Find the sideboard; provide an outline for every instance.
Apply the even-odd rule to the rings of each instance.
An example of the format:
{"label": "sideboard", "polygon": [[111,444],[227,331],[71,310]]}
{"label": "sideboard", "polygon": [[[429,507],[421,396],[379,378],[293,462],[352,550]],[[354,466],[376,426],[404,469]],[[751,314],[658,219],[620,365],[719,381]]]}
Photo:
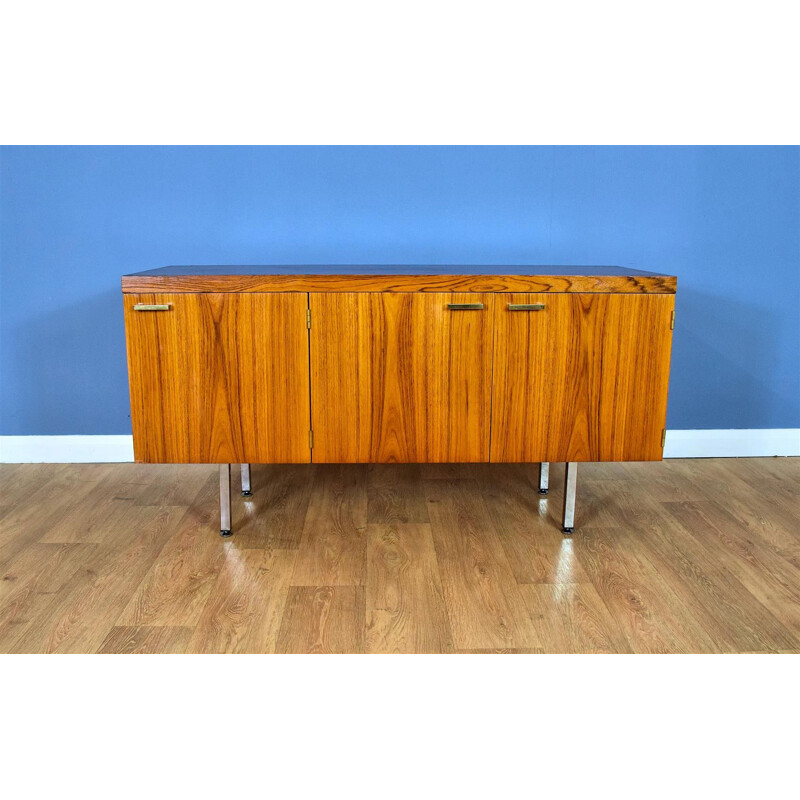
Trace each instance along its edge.
{"label": "sideboard", "polygon": [[230,464],[242,463],[242,494],[250,494],[250,463],[525,462],[540,464],[538,491],[547,493],[550,462],[566,463],[562,528],[573,532],[578,462],[661,460],[663,452],[676,277],[614,267],[496,266],[314,266],[174,266],[125,275],[122,279],[135,459],[146,463],[212,463],[220,465],[220,531],[231,534]]}

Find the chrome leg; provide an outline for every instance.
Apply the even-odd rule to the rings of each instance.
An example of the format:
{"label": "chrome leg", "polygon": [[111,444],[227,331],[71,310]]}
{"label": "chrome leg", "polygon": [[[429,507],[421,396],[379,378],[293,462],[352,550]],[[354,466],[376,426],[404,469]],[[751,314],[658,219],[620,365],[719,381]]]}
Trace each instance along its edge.
{"label": "chrome leg", "polygon": [[563,522],[562,532],[571,534],[574,529],[574,522],[576,495],[577,477],[577,462],[567,462],[566,469],[564,495]]}
{"label": "chrome leg", "polygon": [[220,536],[227,537],[231,535],[231,475],[230,464],[222,464],[220,467]]}
{"label": "chrome leg", "polygon": [[250,464],[241,464],[241,493],[243,497],[248,497],[252,495],[250,477]]}
{"label": "chrome leg", "polygon": [[540,462],[539,479],[539,494],[548,494],[549,486],[549,462]]}

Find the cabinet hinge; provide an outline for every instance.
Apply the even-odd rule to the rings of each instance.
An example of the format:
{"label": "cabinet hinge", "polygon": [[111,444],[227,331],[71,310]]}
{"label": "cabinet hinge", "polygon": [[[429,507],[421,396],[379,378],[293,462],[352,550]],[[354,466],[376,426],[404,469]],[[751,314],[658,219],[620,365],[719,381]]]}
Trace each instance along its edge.
{"label": "cabinet hinge", "polygon": [[666,429],[662,429],[662,431],[661,444],[662,450],[665,445],[666,437],[666,433],[667,433]]}
{"label": "cabinet hinge", "polygon": [[309,430],[309,445],[310,449],[313,449],[313,430]]}
{"label": "cabinet hinge", "polygon": [[675,312],[674,309],[671,313],[670,324],[670,329],[673,330],[675,326]]}
{"label": "cabinet hinge", "polygon": [[307,328],[310,329],[311,327],[311,310],[307,308],[306,318],[307,324]]}

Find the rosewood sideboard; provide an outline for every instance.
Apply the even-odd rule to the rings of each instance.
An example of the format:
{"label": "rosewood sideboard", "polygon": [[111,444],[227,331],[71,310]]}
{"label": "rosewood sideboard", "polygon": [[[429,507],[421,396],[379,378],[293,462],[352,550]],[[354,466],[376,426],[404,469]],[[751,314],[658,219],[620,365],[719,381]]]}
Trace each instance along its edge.
{"label": "rosewood sideboard", "polygon": [[242,463],[242,494],[250,494],[250,463],[527,462],[540,464],[538,491],[547,493],[550,462],[566,462],[563,531],[573,532],[578,462],[661,460],[663,452],[676,277],[612,267],[499,266],[174,266],[122,276],[135,459],[139,462],[220,464],[220,533],[231,534],[230,464]]}

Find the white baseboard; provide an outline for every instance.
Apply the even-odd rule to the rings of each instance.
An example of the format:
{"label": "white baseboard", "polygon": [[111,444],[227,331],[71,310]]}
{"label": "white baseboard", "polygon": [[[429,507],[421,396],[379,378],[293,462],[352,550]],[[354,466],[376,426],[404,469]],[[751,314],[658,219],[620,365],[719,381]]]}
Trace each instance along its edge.
{"label": "white baseboard", "polygon": [[[792,429],[672,430],[667,430],[664,458],[752,457],[761,456],[800,456],[800,428]],[[75,435],[71,436],[0,436],[0,463],[90,463],[133,462],[132,435]]]}
{"label": "white baseboard", "polygon": [[664,458],[752,457],[777,456],[800,456],[800,428],[790,429],[733,429],[667,430],[664,452]]}
{"label": "white baseboard", "polygon": [[92,463],[133,462],[133,440],[131,435],[54,435],[52,436],[0,436],[0,463]]}

